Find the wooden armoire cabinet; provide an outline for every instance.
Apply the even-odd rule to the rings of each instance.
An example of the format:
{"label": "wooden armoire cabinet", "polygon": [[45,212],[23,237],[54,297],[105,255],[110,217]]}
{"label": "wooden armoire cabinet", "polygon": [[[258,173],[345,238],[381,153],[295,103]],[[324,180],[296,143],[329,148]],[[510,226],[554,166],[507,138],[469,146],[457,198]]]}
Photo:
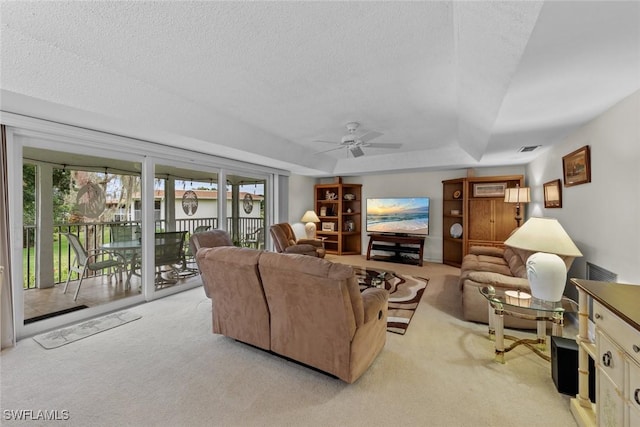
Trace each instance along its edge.
{"label": "wooden armoire cabinet", "polygon": [[[515,205],[504,201],[504,189],[524,185],[524,177],[520,175],[510,175],[506,176],[470,177],[443,181],[443,263],[456,266],[461,266],[462,258],[468,253],[471,246],[489,246],[502,247],[503,243],[517,226],[515,219]],[[461,226],[463,235],[458,235]]]}

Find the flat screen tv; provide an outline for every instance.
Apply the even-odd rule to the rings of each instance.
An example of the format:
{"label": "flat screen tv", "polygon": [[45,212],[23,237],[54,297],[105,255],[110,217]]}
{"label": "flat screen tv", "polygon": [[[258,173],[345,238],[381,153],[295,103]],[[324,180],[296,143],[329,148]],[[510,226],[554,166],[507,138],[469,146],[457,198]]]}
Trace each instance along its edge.
{"label": "flat screen tv", "polygon": [[366,206],[366,231],[372,233],[384,233],[400,235],[429,235],[429,197],[398,197],[396,198],[368,198]]}

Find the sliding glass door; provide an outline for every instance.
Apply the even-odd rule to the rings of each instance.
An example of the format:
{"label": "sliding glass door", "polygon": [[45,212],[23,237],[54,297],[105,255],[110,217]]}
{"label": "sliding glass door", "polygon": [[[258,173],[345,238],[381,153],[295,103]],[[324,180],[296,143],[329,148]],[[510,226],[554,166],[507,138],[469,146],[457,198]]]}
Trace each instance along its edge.
{"label": "sliding glass door", "polygon": [[[46,149],[37,147],[24,147],[22,173],[23,189],[22,214],[22,264],[23,268],[22,299],[23,326],[75,312],[96,312],[100,306],[108,306],[120,300],[140,298],[141,278],[134,273],[141,251],[139,236],[144,225],[134,203],[136,196],[140,194],[141,178],[141,162],[99,155],[82,154],[72,151]],[[129,247],[120,246],[117,241],[128,241]],[[130,235],[123,235],[126,229]]]}
{"label": "sliding glass door", "polygon": [[112,135],[19,117],[8,116],[20,124],[34,125],[28,129],[7,126],[9,168],[9,212],[14,240],[10,248],[12,260],[13,317],[16,321],[16,336],[20,338],[203,285],[187,241],[195,233],[217,228],[228,231],[236,245],[264,249],[269,247],[268,226],[274,215],[273,197],[277,171],[240,162]]}
{"label": "sliding glass door", "polygon": [[267,186],[266,178],[244,174],[231,173],[226,175],[227,221],[227,228],[236,246],[251,247],[258,249],[265,249],[266,245],[267,217],[267,195],[265,190]]}
{"label": "sliding glass door", "polygon": [[160,158],[154,166],[154,181],[153,192],[154,204],[153,267],[153,282],[149,281],[149,293],[170,293],[201,285],[201,281],[195,259],[188,243],[192,234],[219,228],[218,183],[218,169],[211,168],[194,169],[193,165],[186,166],[175,162],[170,163]]}

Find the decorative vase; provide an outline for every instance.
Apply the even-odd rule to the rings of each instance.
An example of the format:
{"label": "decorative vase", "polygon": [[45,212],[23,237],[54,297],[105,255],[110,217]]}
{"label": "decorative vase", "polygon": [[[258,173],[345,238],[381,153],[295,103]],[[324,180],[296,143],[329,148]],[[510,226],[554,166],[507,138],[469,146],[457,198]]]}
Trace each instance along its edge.
{"label": "decorative vase", "polygon": [[558,255],[540,252],[532,254],[527,260],[526,265],[528,279],[533,297],[548,301],[561,301],[566,283],[567,268],[564,262]]}

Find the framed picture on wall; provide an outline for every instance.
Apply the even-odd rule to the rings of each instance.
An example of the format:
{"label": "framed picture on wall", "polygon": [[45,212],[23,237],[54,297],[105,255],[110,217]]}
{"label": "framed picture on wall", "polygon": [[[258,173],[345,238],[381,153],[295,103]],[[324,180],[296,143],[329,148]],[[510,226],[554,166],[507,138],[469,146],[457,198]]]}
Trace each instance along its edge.
{"label": "framed picture on wall", "polygon": [[590,149],[588,145],[578,149],[571,153],[563,157],[563,165],[564,185],[567,187],[591,182],[590,165]]}
{"label": "framed picture on wall", "polygon": [[497,183],[473,183],[473,197],[505,197],[505,190],[507,186],[507,182]]}
{"label": "framed picture on wall", "polygon": [[544,208],[562,208],[562,188],[560,179],[556,179],[543,184],[544,192]]}

